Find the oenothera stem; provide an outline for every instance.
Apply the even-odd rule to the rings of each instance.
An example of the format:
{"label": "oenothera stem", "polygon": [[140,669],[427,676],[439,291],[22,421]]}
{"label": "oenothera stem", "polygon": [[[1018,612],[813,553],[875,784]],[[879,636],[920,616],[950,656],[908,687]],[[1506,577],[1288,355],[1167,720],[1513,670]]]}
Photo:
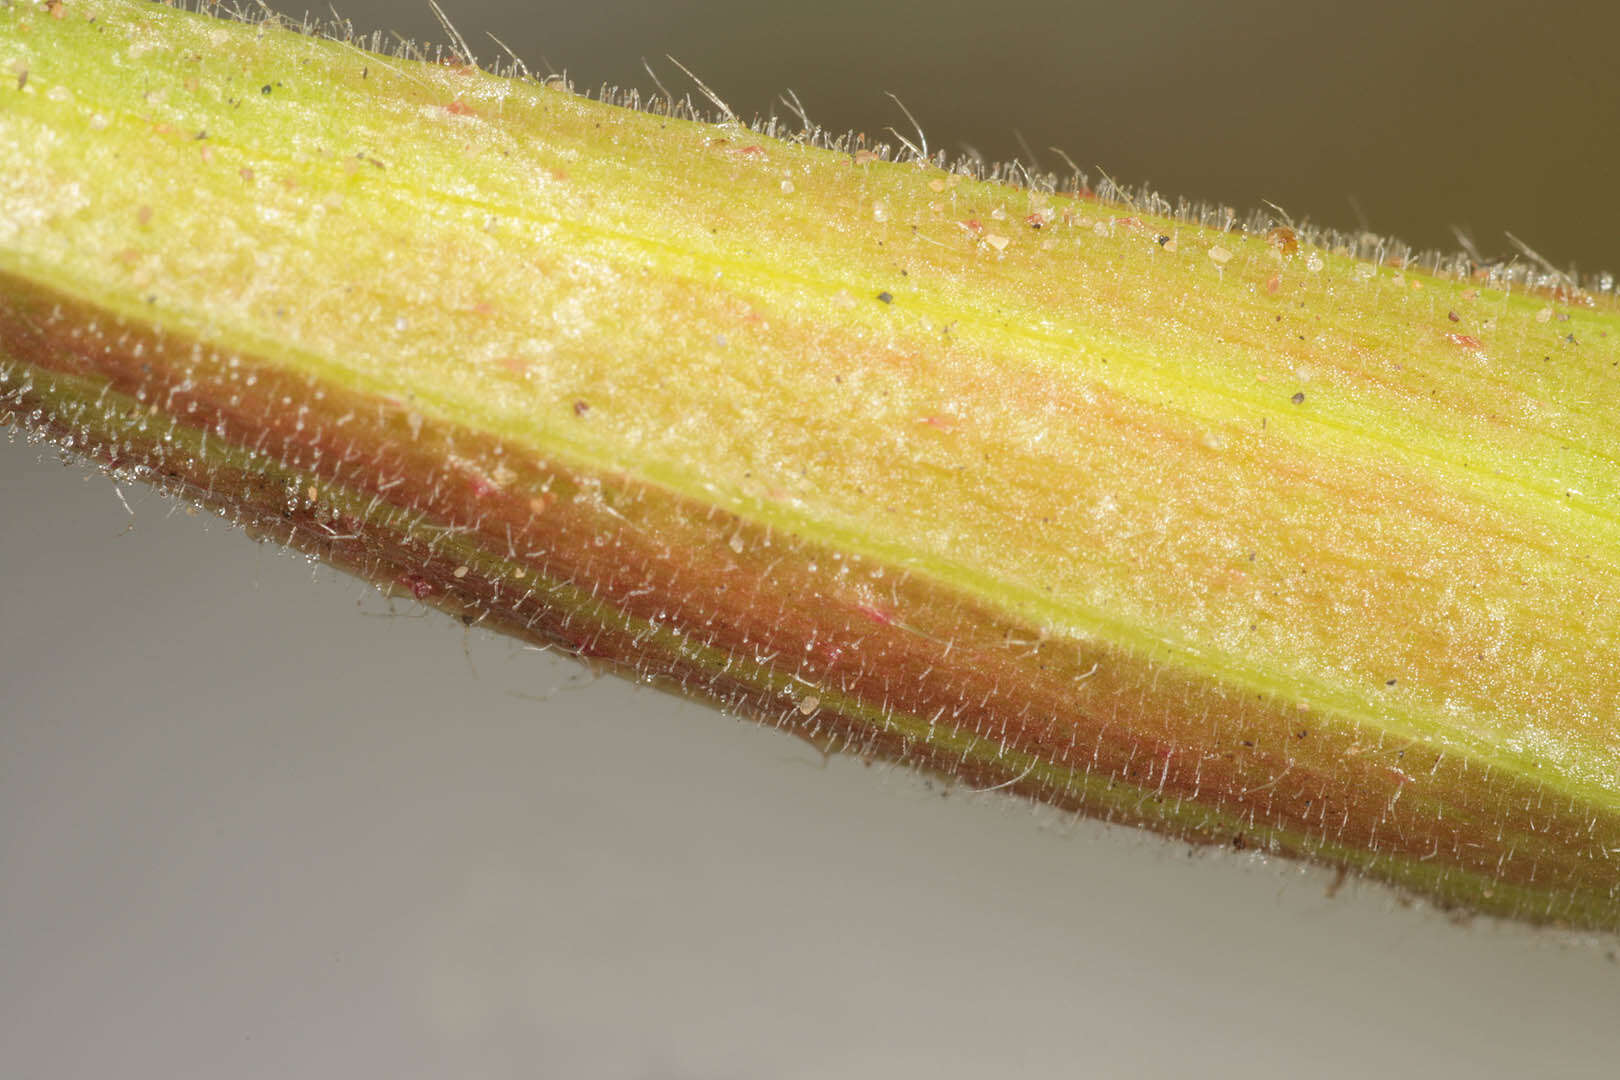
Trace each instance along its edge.
{"label": "oenothera stem", "polygon": [[1437,276],[1390,252],[1368,259],[1285,229],[1212,228],[1089,196],[1008,187],[870,149],[624,109],[458,64],[408,62],[333,41],[126,0],[87,0],[0,9],[0,411],[76,452],[216,507],[250,528],[486,625],[575,652],[846,750],[882,756],[1190,841],[1232,844],[1361,870],[1449,905],[1583,927],[1620,928],[1620,370],[1620,317],[1612,295],[1500,268]]}

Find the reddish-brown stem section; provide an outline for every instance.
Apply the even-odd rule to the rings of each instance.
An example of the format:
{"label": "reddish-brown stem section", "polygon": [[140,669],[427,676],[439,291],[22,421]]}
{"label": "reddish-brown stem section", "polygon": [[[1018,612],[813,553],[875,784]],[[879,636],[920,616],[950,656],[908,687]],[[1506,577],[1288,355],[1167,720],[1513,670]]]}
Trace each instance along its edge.
{"label": "reddish-brown stem section", "polygon": [[1423,743],[1377,738],[1309,707],[1210,683],[1179,668],[1173,654],[1146,659],[1104,642],[1057,641],[938,583],[748,521],[640,481],[513,453],[490,436],[422,418],[405,403],[317,385],[268,363],[118,317],[13,276],[0,281],[0,354],[16,359],[2,387],[6,408],[115,468],[149,470],[164,484],[227,511],[249,528],[490,627],[629,670],[839,748],[919,764],[973,787],[1001,787],[1064,807],[1158,828],[1186,841],[1251,846],[1343,864],[1352,851],[1378,852],[1365,866],[1395,880],[1410,880],[1392,868],[1414,861],[1495,881],[1517,915],[1589,923],[1580,904],[1608,891],[1606,848],[1620,848],[1620,817],[1546,799],[1534,784],[1517,776],[1470,777],[1481,766]]}

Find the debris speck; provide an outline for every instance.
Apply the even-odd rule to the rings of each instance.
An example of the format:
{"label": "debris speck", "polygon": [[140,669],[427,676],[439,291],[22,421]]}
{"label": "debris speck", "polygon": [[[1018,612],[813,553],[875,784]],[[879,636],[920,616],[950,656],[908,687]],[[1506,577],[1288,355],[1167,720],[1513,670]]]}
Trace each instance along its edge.
{"label": "debris speck", "polygon": [[885,304],[892,304],[894,298],[892,294],[886,291],[881,291],[876,296],[877,300]]}
{"label": "debris speck", "polygon": [[263,84],[260,91],[262,95],[269,95],[273,93],[273,88],[271,84]]}
{"label": "debris speck", "polygon": [[1298,249],[1297,235],[1293,229],[1285,226],[1277,226],[1270,229],[1266,234],[1266,241],[1284,256],[1290,256],[1296,253]]}
{"label": "debris speck", "polygon": [[1460,317],[1454,310],[1448,311],[1447,319],[1453,323],[1460,322]]}
{"label": "debris speck", "polygon": [[589,411],[590,407],[588,403],[582,400],[576,400],[572,407],[573,411],[576,416],[583,416]]}
{"label": "debris speck", "polygon": [[1301,391],[1293,394],[1290,399],[1293,404],[1298,405],[1302,404],[1305,400],[1305,393]]}

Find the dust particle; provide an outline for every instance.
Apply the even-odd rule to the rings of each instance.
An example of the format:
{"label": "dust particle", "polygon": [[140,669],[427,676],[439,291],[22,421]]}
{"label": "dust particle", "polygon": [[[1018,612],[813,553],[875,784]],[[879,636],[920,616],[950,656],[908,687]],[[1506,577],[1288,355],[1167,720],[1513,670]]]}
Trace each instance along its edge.
{"label": "dust particle", "polygon": [[1277,226],[1270,229],[1266,234],[1266,241],[1284,256],[1292,256],[1298,249],[1298,242],[1297,235],[1293,229],[1283,226]]}
{"label": "dust particle", "polygon": [[1293,394],[1290,399],[1293,404],[1300,405],[1305,401],[1305,394],[1301,391]]}
{"label": "dust particle", "polygon": [[886,291],[882,291],[875,296],[877,300],[885,304],[892,304],[894,298],[893,298],[892,294]]}

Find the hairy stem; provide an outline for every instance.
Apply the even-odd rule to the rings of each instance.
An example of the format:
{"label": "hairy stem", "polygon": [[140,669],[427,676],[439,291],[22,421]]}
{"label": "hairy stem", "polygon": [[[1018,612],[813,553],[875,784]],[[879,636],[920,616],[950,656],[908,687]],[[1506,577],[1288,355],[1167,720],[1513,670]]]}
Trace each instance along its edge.
{"label": "hairy stem", "polygon": [[817,739],[1197,842],[1233,844],[1355,868],[1453,906],[1584,927],[1620,929],[1620,517],[1620,313],[1612,296],[1521,267],[1423,268],[1403,250],[1354,251],[1292,230],[1166,216],[1090,194],[1005,186],[864,143],[625,109],[458,63],[416,63],[324,39],[124,0],[0,9],[0,413],[79,452],[212,505],[248,526],[388,586],[532,641],[548,642]]}

